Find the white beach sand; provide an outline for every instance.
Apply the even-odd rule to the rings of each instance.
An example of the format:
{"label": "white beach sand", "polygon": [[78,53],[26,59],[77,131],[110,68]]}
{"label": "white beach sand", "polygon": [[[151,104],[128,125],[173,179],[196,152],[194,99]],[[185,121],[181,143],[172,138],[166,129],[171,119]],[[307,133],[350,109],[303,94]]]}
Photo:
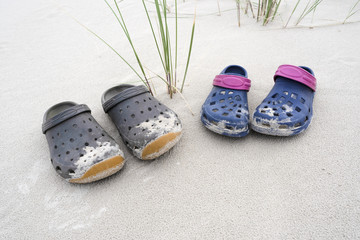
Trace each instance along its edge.
{"label": "white beach sand", "polygon": [[[309,28],[292,28],[299,11],[286,29],[281,29],[295,1],[285,1],[279,12],[284,14],[266,27],[243,15],[241,28],[237,28],[235,6],[232,0],[219,0],[223,15],[217,16],[217,1],[198,1],[195,39],[184,95],[194,112],[193,117],[178,93],[171,101],[159,79],[155,81],[158,99],[178,113],[183,123],[184,133],[179,143],[168,153],[156,160],[148,162],[137,160],[123,144],[112,122],[103,112],[100,101],[101,94],[110,87],[122,83],[140,84],[134,74],[111,50],[64,13],[68,12],[108,41],[133,63],[135,62],[128,44],[115,19],[103,1],[65,0],[56,2],[43,0],[23,1],[2,0],[0,4],[0,50],[1,150],[0,239],[255,239],[360,239],[360,115],[358,111],[360,102],[360,23]],[[271,137],[252,132],[243,139],[228,138],[210,132],[200,123],[200,109],[210,90],[213,78],[228,64],[239,64],[246,68],[252,81],[252,87],[248,95],[251,114],[273,86],[272,76],[280,64],[306,65],[313,69],[318,81],[312,124],[306,132],[294,137]],[[41,131],[43,113],[52,105],[66,100],[87,104],[98,121],[121,146],[127,160],[125,168],[114,176],[92,184],[82,185],[69,184],[56,174],[50,162],[47,142]],[[140,1],[124,0],[120,5],[137,48],[145,64],[154,71],[161,73],[161,68]],[[338,23],[343,20],[354,1],[325,0],[316,11],[313,24],[309,16],[300,25],[314,26]],[[190,14],[179,20],[180,28],[179,47],[180,77],[184,68],[195,5],[194,1],[179,2],[179,13]],[[348,21],[360,21],[359,13]]]}

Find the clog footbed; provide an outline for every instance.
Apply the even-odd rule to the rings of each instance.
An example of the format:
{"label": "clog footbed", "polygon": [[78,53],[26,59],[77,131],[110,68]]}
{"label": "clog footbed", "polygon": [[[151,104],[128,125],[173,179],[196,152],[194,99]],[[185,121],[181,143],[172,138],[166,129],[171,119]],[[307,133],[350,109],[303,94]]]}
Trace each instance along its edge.
{"label": "clog footbed", "polygon": [[96,121],[91,114],[89,108],[83,104],[78,104],[71,102],[62,102],[50,108],[44,115],[42,130],[46,137],[49,146],[51,158],[51,162],[57,173],[68,181],[74,183],[89,183],[104,178],[113,174],[121,169],[125,163],[123,154],[118,145],[104,130]]}
{"label": "clog footbed", "polygon": [[202,107],[201,118],[203,125],[213,132],[223,135],[233,137],[241,137],[246,136],[249,132],[249,126],[248,128],[249,121],[248,106],[247,93],[251,86],[251,82],[247,77],[247,72],[243,67],[236,65],[230,65],[223,70],[220,74],[215,77],[212,89],[209,94]]}
{"label": "clog footbed", "polygon": [[304,131],[309,125],[312,119],[313,113],[313,102],[316,86],[316,80],[313,72],[310,68],[301,66],[300,67],[289,65],[281,65],[278,69],[274,77],[275,84],[268,95],[256,109],[253,115],[252,122],[252,129],[260,133],[277,136],[289,136],[298,134]]}
{"label": "clog footbed", "polygon": [[182,126],[177,114],[153,97],[144,86],[136,86],[125,84],[111,88],[102,95],[102,102],[104,110],[110,117],[116,126],[121,136],[125,143],[132,151],[135,156],[144,160],[150,160],[160,156],[174,146],[180,139],[182,131]]}

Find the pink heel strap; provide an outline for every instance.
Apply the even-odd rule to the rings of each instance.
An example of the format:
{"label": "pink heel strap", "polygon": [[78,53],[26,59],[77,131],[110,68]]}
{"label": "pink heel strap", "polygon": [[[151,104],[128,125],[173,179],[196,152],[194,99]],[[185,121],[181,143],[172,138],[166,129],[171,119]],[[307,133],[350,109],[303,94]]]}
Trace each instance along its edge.
{"label": "pink heel strap", "polygon": [[247,78],[241,76],[235,75],[227,75],[223,74],[221,75],[217,75],[213,81],[213,85],[230,89],[239,90],[245,90],[249,91],[249,90],[251,86],[251,80]]}
{"label": "pink heel strap", "polygon": [[283,77],[299,82],[309,87],[314,91],[316,90],[316,79],[312,74],[305,70],[299,67],[291,65],[280,65],[274,76],[274,81],[276,81],[276,77],[280,76]]}

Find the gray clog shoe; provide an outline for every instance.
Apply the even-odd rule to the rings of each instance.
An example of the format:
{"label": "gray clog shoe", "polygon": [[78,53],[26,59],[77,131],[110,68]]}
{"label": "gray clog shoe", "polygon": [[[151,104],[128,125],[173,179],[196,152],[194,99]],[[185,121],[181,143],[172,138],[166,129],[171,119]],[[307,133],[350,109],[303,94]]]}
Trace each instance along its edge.
{"label": "gray clog shoe", "polygon": [[113,174],[121,169],[125,163],[124,156],[118,145],[104,130],[96,121],[91,114],[87,105],[70,102],[62,102],[51,107],[44,115],[42,130],[47,139],[50,151],[52,165],[60,176],[73,183],[89,183],[104,178]]}
{"label": "gray clog shoe", "polygon": [[102,97],[102,103],[104,111],[108,114],[116,126],[124,142],[132,151],[135,156],[144,160],[151,160],[161,155],[166,152],[176,144],[180,140],[182,131],[182,126],[177,114],[154,98],[144,86],[136,86],[124,84],[112,88],[106,91]]}

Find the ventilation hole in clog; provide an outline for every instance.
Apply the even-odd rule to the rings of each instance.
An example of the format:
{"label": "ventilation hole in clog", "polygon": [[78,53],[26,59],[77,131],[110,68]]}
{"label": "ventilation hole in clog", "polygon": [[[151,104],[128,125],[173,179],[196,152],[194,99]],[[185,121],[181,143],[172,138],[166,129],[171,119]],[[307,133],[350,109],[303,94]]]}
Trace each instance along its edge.
{"label": "ventilation hole in clog", "polygon": [[264,108],[268,108],[267,104],[265,107],[264,105]]}
{"label": "ventilation hole in clog", "polygon": [[58,166],[57,165],[56,170],[60,175],[62,172],[62,171],[60,167]]}
{"label": "ventilation hole in clog", "polygon": [[97,141],[97,138],[94,138],[94,141]]}
{"label": "ventilation hole in clog", "polygon": [[203,118],[207,120],[207,116],[205,114],[201,115],[203,116]]}
{"label": "ventilation hole in clog", "polygon": [[57,136],[60,136],[60,133],[57,133]]}
{"label": "ventilation hole in clog", "polygon": [[270,127],[270,124],[268,123],[263,123],[261,124],[265,127]]}
{"label": "ventilation hole in clog", "polygon": [[57,145],[55,145],[54,148],[57,149]]}
{"label": "ventilation hole in clog", "polygon": [[276,112],[275,111],[274,116],[278,117],[279,115],[280,114]]}
{"label": "ventilation hole in clog", "polygon": [[137,146],[134,147],[135,151],[136,150],[140,148]]}
{"label": "ventilation hole in clog", "polygon": [[237,104],[234,104],[233,106],[234,108],[237,107]]}
{"label": "ventilation hole in clog", "polygon": [[217,112],[218,110],[219,109],[215,108],[211,110],[214,112]]}
{"label": "ventilation hole in clog", "polygon": [[85,155],[81,154],[78,156],[82,157]]}
{"label": "ventilation hole in clog", "polygon": [[84,145],[86,146],[89,146],[89,143],[87,142],[86,141]]}
{"label": "ventilation hole in clog", "polygon": [[148,119],[144,122],[149,122],[149,119]]}
{"label": "ventilation hole in clog", "polygon": [[165,109],[166,113],[168,110],[169,109]]}
{"label": "ventilation hole in clog", "polygon": [[88,132],[92,132],[92,129],[90,128],[89,127]]}
{"label": "ventilation hole in clog", "polygon": [[290,94],[286,91],[282,92],[286,95]]}
{"label": "ventilation hole in clog", "polygon": [[136,136],[136,133],[132,134],[135,136]]}
{"label": "ventilation hole in clog", "polygon": [[128,145],[130,143],[127,141],[125,141],[125,144]]}
{"label": "ventilation hole in clog", "polygon": [[130,105],[127,105],[127,108],[130,108]]}
{"label": "ventilation hole in clog", "polygon": [[225,91],[220,91],[220,95],[225,95]]}
{"label": "ventilation hole in clog", "polygon": [[310,107],[308,111],[309,111],[310,114],[311,110]]}
{"label": "ventilation hole in clog", "polygon": [[277,101],[280,103],[282,103],[285,99],[286,98],[282,96],[283,97],[279,97],[281,98]]}
{"label": "ventilation hole in clog", "polygon": [[229,97],[228,100],[232,100],[232,97]]}
{"label": "ventilation hole in clog", "polygon": [[143,99],[143,102],[146,102],[146,99]]}
{"label": "ventilation hole in clog", "polygon": [[217,122],[213,121],[211,121],[212,124],[217,126],[219,124]]}
{"label": "ventilation hole in clog", "polygon": [[68,151],[66,151],[67,156],[70,152]]}
{"label": "ventilation hole in clog", "polygon": [[157,118],[157,116],[154,116],[154,118]]}
{"label": "ventilation hole in clog", "polygon": [[282,110],[286,110],[286,107],[284,106],[281,107]]}
{"label": "ventilation hole in clog", "polygon": [[236,116],[237,118],[241,118],[241,115],[237,114]]}
{"label": "ventilation hole in clog", "polygon": [[271,104],[271,101],[266,102],[269,104]]}
{"label": "ventilation hole in clog", "polygon": [[294,127],[295,128],[299,128],[301,126],[301,122],[300,124],[299,122],[295,124]]}
{"label": "ventilation hole in clog", "polygon": [[76,151],[80,150],[78,149],[80,148],[76,148]]}
{"label": "ventilation hole in clog", "polygon": [[305,99],[303,98],[302,97],[300,101],[303,105],[305,103]]}
{"label": "ventilation hole in clog", "polygon": [[164,112],[160,112],[161,116],[163,113]]}
{"label": "ventilation hole in clog", "polygon": [[237,101],[241,101],[241,97],[238,95],[237,95],[233,98]]}
{"label": "ventilation hole in clog", "polygon": [[70,169],[69,169],[68,173],[70,174],[68,175],[71,175],[75,174],[74,170]]}
{"label": "ventilation hole in clog", "polygon": [[277,111],[277,108],[272,108],[272,110]]}
{"label": "ventilation hole in clog", "polygon": [[176,125],[179,126],[179,122],[177,122]]}
{"label": "ventilation hole in clog", "polygon": [[292,102],[288,101],[287,104],[288,106],[292,106],[294,104]]}
{"label": "ventilation hole in clog", "polygon": [[306,115],[305,122],[308,121],[309,117],[308,119],[308,115],[307,117]]}
{"label": "ventilation hole in clog", "polygon": [[146,129],[142,129],[143,133],[145,130]]}
{"label": "ventilation hole in clog", "polygon": [[52,139],[54,139],[54,136],[52,136]]}
{"label": "ventilation hole in clog", "polygon": [[239,104],[239,108],[243,107],[241,106],[243,105]]}
{"label": "ventilation hole in clog", "polygon": [[298,112],[302,111],[301,110],[301,108],[297,107],[294,109]]}
{"label": "ventilation hole in clog", "polygon": [[92,148],[90,151],[91,152],[93,152]]}
{"label": "ventilation hole in clog", "polygon": [[125,122],[128,120],[124,119],[124,123]]}
{"label": "ventilation hole in clog", "polygon": [[148,111],[152,111],[152,107],[151,109],[149,106]]}
{"label": "ventilation hole in clog", "polygon": [[150,98],[149,96],[149,100],[153,100]]}
{"label": "ventilation hole in clog", "polygon": [[130,125],[128,128],[129,132],[132,128]]}
{"label": "ventilation hole in clog", "polygon": [[262,113],[266,113],[266,111],[262,109],[260,112]]}
{"label": "ventilation hole in clog", "polygon": [[292,113],[288,112],[285,114],[289,117],[292,117],[294,115]]}
{"label": "ventilation hole in clog", "polygon": [[77,128],[77,124],[75,124],[71,125],[75,128]]}
{"label": "ventilation hole in clog", "polygon": [[291,96],[291,98],[296,99],[297,99],[297,95],[298,96],[296,93],[292,93]]}
{"label": "ventilation hole in clog", "polygon": [[65,144],[63,141],[62,145],[64,146]]}
{"label": "ventilation hole in clog", "polygon": [[90,118],[87,119],[91,122],[93,120]]}
{"label": "ventilation hole in clog", "polygon": [[61,157],[61,154],[58,154],[58,157]]}
{"label": "ventilation hole in clog", "polygon": [[224,128],[231,130],[233,130],[235,128],[231,126],[227,126]]}
{"label": "ventilation hole in clog", "polygon": [[277,93],[273,95],[272,98],[276,98],[278,95],[278,93]]}
{"label": "ventilation hole in clog", "polygon": [[227,105],[222,106],[220,107],[223,108],[223,109],[227,107]]}
{"label": "ventilation hole in clog", "polygon": [[64,131],[65,132],[67,132],[66,128]]}
{"label": "ventilation hole in clog", "polygon": [[131,114],[131,117],[134,118],[135,118],[135,114]]}
{"label": "ventilation hole in clog", "polygon": [[238,109],[237,112],[241,113],[241,109]]}
{"label": "ventilation hole in clog", "polygon": [[121,114],[123,110],[121,109],[119,109],[119,111]]}
{"label": "ventilation hole in clog", "polygon": [[98,128],[98,126],[94,126],[97,128]]}
{"label": "ventilation hole in clog", "polygon": [[286,125],[279,125],[279,129],[288,129],[288,126]]}
{"label": "ventilation hole in clog", "polygon": [[215,102],[211,102],[210,105],[215,105],[216,102],[214,101]]}
{"label": "ventilation hole in clog", "polygon": [[159,123],[163,122],[161,121],[163,120],[159,120]]}
{"label": "ventilation hole in clog", "polygon": [[227,110],[230,111],[230,112],[234,110],[230,108],[230,109]]}
{"label": "ventilation hole in clog", "polygon": [[155,108],[157,108],[157,105],[154,105]]}
{"label": "ventilation hole in clog", "polygon": [[215,93],[211,96],[214,97],[216,96],[216,93]]}
{"label": "ventilation hole in clog", "polygon": [[226,100],[224,99],[219,100],[220,103],[222,103]]}
{"label": "ventilation hole in clog", "polygon": [[72,159],[69,160],[72,161],[73,161],[73,157]]}
{"label": "ventilation hole in clog", "polygon": [[226,116],[230,115],[228,114],[230,113],[225,112],[221,115]]}
{"label": "ventilation hole in clog", "polygon": [[139,104],[139,101],[135,101],[136,104]]}
{"label": "ventilation hole in clog", "polygon": [[231,101],[230,103],[231,105],[234,104],[234,101]]}
{"label": "ventilation hole in clog", "polygon": [[103,138],[105,135],[103,132],[102,134]]}

